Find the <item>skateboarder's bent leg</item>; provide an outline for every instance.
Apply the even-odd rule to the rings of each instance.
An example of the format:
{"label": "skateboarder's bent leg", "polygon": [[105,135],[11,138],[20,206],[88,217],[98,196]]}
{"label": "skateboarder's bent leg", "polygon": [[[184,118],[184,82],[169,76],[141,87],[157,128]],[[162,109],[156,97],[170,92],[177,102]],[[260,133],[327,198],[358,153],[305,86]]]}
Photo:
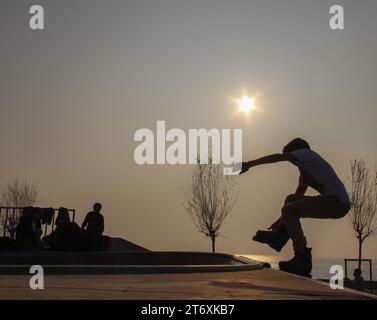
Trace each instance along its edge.
{"label": "skateboarder's bent leg", "polygon": [[284,206],[290,203],[300,200],[303,200],[301,199],[305,196],[299,196],[295,194],[290,194],[285,198],[284,205]]}
{"label": "skateboarder's bent leg", "polygon": [[349,205],[342,202],[335,196],[330,195],[316,196],[307,196],[297,197],[295,202],[289,200],[294,200],[292,195],[287,197],[284,207],[281,210],[282,215],[281,220],[285,226],[292,241],[294,250],[296,253],[306,248],[307,244],[299,218],[337,219],[346,215],[349,210]]}
{"label": "skateboarder's bent leg", "polygon": [[[280,217],[275,223],[273,223],[269,229],[271,231],[262,230],[258,230],[253,238],[253,240],[258,242],[263,243],[268,245],[276,251],[280,252],[285,245],[289,241],[289,236],[285,226],[281,221]],[[285,205],[292,202],[297,201],[303,197],[291,194],[286,197],[284,204]]]}

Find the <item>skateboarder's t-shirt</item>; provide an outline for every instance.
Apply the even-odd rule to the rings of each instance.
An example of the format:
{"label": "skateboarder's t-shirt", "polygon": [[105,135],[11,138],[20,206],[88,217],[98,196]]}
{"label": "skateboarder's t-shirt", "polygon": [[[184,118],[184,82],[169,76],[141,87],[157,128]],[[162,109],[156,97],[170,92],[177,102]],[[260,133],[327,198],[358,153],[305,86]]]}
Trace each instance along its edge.
{"label": "skateboarder's t-shirt", "polygon": [[303,177],[305,183],[316,190],[323,195],[335,195],[338,199],[347,204],[350,203],[348,195],[344,185],[328,162],[315,152],[309,149],[300,149],[292,152],[291,153],[298,161],[297,165]]}

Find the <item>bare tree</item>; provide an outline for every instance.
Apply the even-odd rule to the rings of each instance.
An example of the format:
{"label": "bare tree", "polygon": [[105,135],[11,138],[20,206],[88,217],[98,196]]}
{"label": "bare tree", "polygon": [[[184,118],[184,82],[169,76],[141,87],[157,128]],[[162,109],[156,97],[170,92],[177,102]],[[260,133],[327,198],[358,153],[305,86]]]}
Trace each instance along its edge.
{"label": "bare tree", "polygon": [[212,252],[215,252],[215,243],[225,219],[231,211],[236,201],[234,178],[230,176],[224,176],[222,166],[213,164],[211,160],[209,164],[197,164],[193,170],[190,183],[184,188],[185,199],[182,204],[189,215],[198,231],[211,239],[212,247]]}
{"label": "bare tree", "polygon": [[[5,186],[1,192],[0,196],[0,200],[1,206],[6,207],[17,207],[22,208],[34,205],[38,198],[38,187],[34,184],[24,180],[21,182],[17,179],[13,180],[15,181],[9,183]],[[3,231],[8,232],[11,238],[14,238],[16,228],[21,212],[20,210],[13,210],[9,213],[1,216],[1,224]]]}
{"label": "bare tree", "polygon": [[351,203],[351,209],[349,214],[351,227],[353,230],[354,234],[358,241],[359,247],[358,251],[359,267],[361,267],[362,251],[362,246],[365,240],[370,236],[374,234],[377,229],[377,169],[375,172],[375,176],[371,178],[369,169],[366,166],[364,160],[358,159],[351,162],[351,173],[349,195]]}

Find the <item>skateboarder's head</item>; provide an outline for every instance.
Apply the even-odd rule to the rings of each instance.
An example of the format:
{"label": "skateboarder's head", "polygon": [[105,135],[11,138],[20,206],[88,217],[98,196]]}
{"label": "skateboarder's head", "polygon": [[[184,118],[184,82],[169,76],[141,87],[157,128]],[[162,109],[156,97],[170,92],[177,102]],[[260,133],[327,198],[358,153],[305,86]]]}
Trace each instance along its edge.
{"label": "skateboarder's head", "polygon": [[308,143],[303,139],[299,138],[295,138],[286,145],[285,145],[283,149],[283,153],[292,152],[296,150],[303,149],[310,149],[310,147]]}
{"label": "skateboarder's head", "polygon": [[97,204],[96,202],[93,206],[93,211],[97,213],[99,213],[101,211],[102,207],[102,206],[101,204],[97,202]]}

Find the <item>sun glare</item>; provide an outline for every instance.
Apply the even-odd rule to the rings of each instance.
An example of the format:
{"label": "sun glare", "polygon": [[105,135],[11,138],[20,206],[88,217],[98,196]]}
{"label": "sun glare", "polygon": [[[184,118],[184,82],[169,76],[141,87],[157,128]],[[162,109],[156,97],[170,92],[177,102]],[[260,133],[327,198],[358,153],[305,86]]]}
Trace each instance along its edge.
{"label": "sun glare", "polygon": [[255,101],[253,98],[249,97],[246,95],[245,95],[241,98],[243,99],[238,100],[237,103],[239,107],[239,111],[244,113],[247,115],[249,115],[255,108]]}

